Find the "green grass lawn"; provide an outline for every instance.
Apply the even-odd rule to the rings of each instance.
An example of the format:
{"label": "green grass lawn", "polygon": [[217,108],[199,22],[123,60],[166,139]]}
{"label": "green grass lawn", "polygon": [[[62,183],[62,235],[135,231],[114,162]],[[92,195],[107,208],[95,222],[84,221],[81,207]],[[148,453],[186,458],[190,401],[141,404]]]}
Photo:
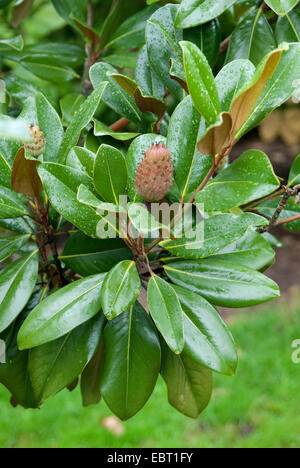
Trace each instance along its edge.
{"label": "green grass lawn", "polygon": [[293,364],[291,358],[292,351],[291,344],[295,339],[300,339],[300,305],[297,309],[282,301],[259,309],[246,311],[233,320],[231,326],[240,351],[240,363],[237,375],[232,378],[216,376],[214,393],[211,404],[198,420],[191,420],[183,416],[167,404],[165,384],[160,380],[154,393],[144,409],[135,417],[124,424],[124,434],[118,437],[114,435],[102,426],[101,420],[111,414],[103,402],[95,407],[81,408],[79,389],[70,394],[66,390],[47,403],[38,411],[11,408],[8,403],[9,395],[4,387],[0,387],[0,448],[38,448],[115,447],[190,448],[201,447],[275,448],[300,447],[300,428],[299,407],[300,385],[300,365]]}

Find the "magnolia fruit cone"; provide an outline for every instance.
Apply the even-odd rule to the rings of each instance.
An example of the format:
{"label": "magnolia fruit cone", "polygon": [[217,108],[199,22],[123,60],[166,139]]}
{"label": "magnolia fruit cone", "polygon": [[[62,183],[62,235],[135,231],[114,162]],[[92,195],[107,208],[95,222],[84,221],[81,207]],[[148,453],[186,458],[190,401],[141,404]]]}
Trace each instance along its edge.
{"label": "magnolia fruit cone", "polygon": [[27,151],[33,156],[39,156],[44,153],[46,146],[46,140],[44,134],[38,125],[34,125],[33,124],[29,126],[30,133],[32,134],[34,140],[33,143],[25,143],[24,146]]}
{"label": "magnolia fruit cone", "polygon": [[146,201],[153,202],[157,202],[163,199],[164,197],[169,191],[173,184],[173,179],[174,169],[170,152],[169,152],[164,144],[155,144],[147,150],[143,160],[137,170],[135,184],[136,192]]}

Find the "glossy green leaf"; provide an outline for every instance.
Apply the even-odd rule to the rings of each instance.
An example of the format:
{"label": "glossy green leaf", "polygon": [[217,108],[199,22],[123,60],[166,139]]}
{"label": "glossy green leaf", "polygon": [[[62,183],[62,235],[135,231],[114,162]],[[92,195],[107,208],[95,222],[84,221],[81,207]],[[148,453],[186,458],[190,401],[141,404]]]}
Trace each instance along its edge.
{"label": "glossy green leaf", "polygon": [[[160,229],[164,227],[147,209],[142,203],[128,203],[128,216],[133,227],[137,232],[141,234],[145,237],[151,233],[152,233],[152,237],[155,237],[153,233],[157,232],[157,235]],[[165,227],[168,234],[169,232],[168,227]]]}
{"label": "glossy green leaf", "polygon": [[131,259],[132,255],[130,250],[121,239],[116,239],[98,240],[89,238],[80,232],[77,232],[69,238],[62,254],[59,258],[70,269],[83,276],[87,276],[95,274],[107,272],[124,259]]}
{"label": "glossy green leaf", "polygon": [[[72,149],[68,155],[66,161],[65,160],[65,165],[72,168],[77,170],[81,172],[87,173],[86,167],[84,167],[81,163],[79,158],[74,150],[76,148],[72,148]],[[93,174],[93,165],[92,167],[91,178]]]}
{"label": "glossy green leaf", "polygon": [[[90,206],[98,210],[98,212],[101,208],[101,205],[107,205],[107,203],[102,203],[102,202],[99,198],[99,196],[97,196],[89,189],[84,185],[83,184],[79,186],[77,194],[77,198],[79,202],[85,205]],[[115,206],[117,205],[112,205]]]}
{"label": "glossy green leaf", "polygon": [[175,59],[182,62],[182,54],[179,45],[179,41],[183,39],[182,31],[175,29],[174,22],[177,10],[177,6],[175,5],[168,4],[155,12],[148,21],[146,29],[146,39],[149,61],[154,71],[167,88],[171,91],[178,100],[182,100],[183,95],[182,87],[169,76],[170,63],[170,59]]}
{"label": "glossy green leaf", "polygon": [[219,98],[212,71],[203,52],[194,44],[183,40],[180,44],[183,51],[183,59],[188,88],[196,108],[209,124],[213,124],[216,120],[221,110]]}
{"label": "glossy green leaf", "polygon": [[213,304],[225,307],[235,308],[246,307],[269,301],[280,296],[280,292],[276,283],[262,274],[250,268],[220,260],[214,258],[195,261],[186,260],[175,262],[170,265],[164,267],[169,278],[177,285],[182,286],[200,294],[206,299]]}
{"label": "glossy green leaf", "polygon": [[6,48],[10,49],[10,48],[15,50],[20,51],[23,49],[24,43],[23,39],[21,35],[17,36],[16,36],[9,39],[1,39],[0,42],[0,51],[3,52],[3,50],[8,49]]}
{"label": "glossy green leaf", "polygon": [[12,218],[16,218],[25,216],[29,213],[27,208],[25,204],[25,198],[21,195],[6,187],[0,187],[0,219]]}
{"label": "glossy green leaf", "polygon": [[102,82],[96,87],[92,94],[88,97],[84,103],[80,105],[76,112],[71,124],[68,128],[64,135],[62,143],[60,149],[58,157],[58,161],[62,163],[66,160],[66,158],[72,147],[76,146],[80,137],[81,132],[88,124],[91,120],[93,116],[96,111],[101,100],[107,84],[106,82]]}
{"label": "glossy green leaf", "polygon": [[35,400],[29,376],[28,364],[29,356],[29,351],[19,351],[17,343],[17,337],[20,327],[33,308],[38,304],[41,295],[41,291],[37,291],[31,298],[25,309],[18,318],[5,332],[1,334],[1,339],[5,340],[6,348],[6,363],[0,365],[0,381],[11,393],[16,402],[25,408],[35,408],[39,405]]}
{"label": "glossy green leaf", "polygon": [[115,132],[113,131],[108,127],[104,124],[96,120],[94,120],[94,134],[97,136],[109,136],[119,141],[125,141],[133,139],[140,135],[138,134],[140,133],[128,132]]}
{"label": "glossy green leaf", "polygon": [[289,178],[289,185],[292,186],[300,184],[300,154],[299,154],[294,161],[294,162],[291,168]]}
{"label": "glossy green leaf", "polygon": [[194,28],[184,30],[184,40],[192,42],[203,52],[209,62],[210,66],[214,66],[216,62],[218,56],[221,40],[221,30],[219,21],[217,19],[213,19],[213,20],[207,23]]}
{"label": "glossy green leaf", "polygon": [[125,420],[135,415],[145,404],[152,393],[156,383],[160,368],[161,355],[159,342],[155,328],[150,318],[137,302],[134,307],[112,321],[104,329],[104,364],[101,382],[101,392],[105,401],[110,408],[120,419]]}
{"label": "glossy green leaf", "polygon": [[90,319],[98,313],[101,307],[100,300],[101,289],[105,274],[98,274],[74,282],[66,286],[54,293],[39,304],[32,312],[21,327],[18,338],[19,349],[24,349],[33,348],[52,341],[65,335],[72,330]]}
{"label": "glossy green leaf", "polygon": [[105,213],[106,211],[110,213],[126,213],[126,209],[122,205],[118,205],[111,203],[107,202],[103,202],[90,190],[84,185],[80,185],[78,190],[77,197],[78,201],[83,204],[92,207],[96,209],[98,214]]}
{"label": "glossy green leaf", "polygon": [[38,255],[36,250],[28,255],[17,260],[0,272],[0,332],[6,329],[16,318],[26,305],[32,293],[36,283],[38,274]]}
{"label": "glossy green leaf", "polygon": [[219,260],[223,260],[242,265],[258,270],[262,270],[269,266],[274,261],[275,253],[270,244],[262,235],[251,229],[249,229],[243,237],[234,243],[228,246],[224,249],[218,252],[216,256]]}
{"label": "glossy green leaf", "polygon": [[60,101],[60,106],[62,117],[62,122],[65,127],[67,127],[70,125],[78,107],[85,101],[84,96],[81,94],[73,93],[69,93],[62,97]]}
{"label": "glossy green leaf", "polygon": [[91,360],[85,368],[81,376],[80,383],[80,387],[82,398],[82,402],[83,406],[95,405],[99,403],[101,399],[100,387],[100,383],[102,374],[104,359],[103,346],[103,340]]}
{"label": "glossy green leaf", "polygon": [[122,52],[118,54],[114,54],[105,56],[105,62],[115,67],[122,68],[128,68],[135,69],[138,56],[138,52],[133,51],[129,51],[129,53],[125,51],[122,51]]}
{"label": "glossy green leaf", "polygon": [[[101,41],[103,47],[109,41],[113,33],[121,23],[124,16],[125,6],[125,0],[117,0],[111,3],[110,8],[106,14],[106,17],[104,18],[102,26],[100,32]],[[127,14],[129,14],[129,5],[128,7]]]}
{"label": "glossy green leaf", "polygon": [[148,304],[151,315],[158,329],[164,338],[171,350],[176,354],[180,354],[182,351],[184,346],[183,317],[182,309],[177,295],[173,288],[164,280],[157,276],[152,276],[148,285]]}
{"label": "glossy green leaf", "polygon": [[86,174],[66,166],[53,163],[44,163],[39,166],[38,170],[46,192],[55,210],[66,219],[71,222],[89,236],[96,237],[97,227],[98,223],[101,219],[93,208],[81,204],[77,199],[77,195],[78,187],[83,183],[92,189],[92,180]]}
{"label": "glossy green leaf", "polygon": [[248,60],[234,60],[223,67],[217,76],[215,80],[221,104],[221,108],[222,112],[229,112],[232,103],[241,90],[244,86],[253,76],[255,72],[255,68],[252,62]]}
{"label": "glossy green leaf", "polygon": [[36,401],[41,405],[44,401],[53,396],[75,380],[79,376],[93,356],[99,345],[103,328],[106,322],[104,317],[100,314],[71,331],[65,336],[59,339],[30,350],[29,361],[29,373],[32,386]]}
{"label": "glossy green leaf", "polygon": [[226,169],[222,171],[198,194],[196,199],[197,203],[204,203],[205,211],[218,211],[227,210],[236,206],[240,206],[256,199],[259,199],[272,193],[279,188],[280,183],[274,172],[270,161],[264,152],[256,150],[249,150],[244,153]]}
{"label": "glossy green leaf", "polygon": [[196,26],[207,22],[221,15],[225,10],[230,8],[235,2],[235,0],[183,0],[180,6],[176,19],[175,23],[177,28],[188,28]]}
{"label": "glossy green leaf", "polygon": [[138,108],[133,98],[120,87],[111,75],[118,72],[115,68],[110,65],[103,62],[99,62],[92,66],[90,70],[90,78],[94,87],[98,87],[100,83],[104,81],[108,82],[108,83],[102,97],[103,102],[109,107],[122,116],[135,123],[140,124],[142,120],[142,113]]}
{"label": "glossy green leaf", "polygon": [[119,205],[119,197],[126,194],[127,180],[127,168],[125,159],[122,153],[115,148],[107,145],[103,145],[99,148],[94,165],[94,184],[97,191],[101,196],[105,200]]}
{"label": "glossy green leaf", "polygon": [[81,165],[90,177],[93,177],[94,164],[96,157],[95,153],[94,153],[86,148],[78,147],[74,147],[73,149]]}
{"label": "glossy green leaf", "polygon": [[72,22],[71,17],[72,13],[76,17],[82,19],[84,18],[85,11],[86,7],[86,3],[81,0],[64,0],[63,2],[60,0],[52,0],[52,2],[55,8],[65,21],[71,24],[73,24],[73,20]]}
{"label": "glossy green leaf", "polygon": [[[245,213],[238,215],[224,213],[212,216],[202,222],[185,237],[174,240],[163,240],[160,244],[161,246],[176,256],[181,256],[187,258],[204,258],[215,254],[229,245],[241,238],[251,226],[263,226],[268,224],[267,220],[260,216],[250,213]],[[199,235],[200,229],[203,229],[203,236]]]}
{"label": "glossy green leaf", "polygon": [[271,247],[276,248],[281,248],[283,247],[283,243],[276,237],[268,232],[266,232],[261,235],[268,243]]}
{"label": "glossy green leaf", "polygon": [[106,48],[115,48],[134,49],[142,46],[145,42],[145,30],[148,19],[158,7],[156,6],[149,6],[130,17],[124,21],[111,37],[109,42],[106,46]]}
{"label": "glossy green leaf", "polygon": [[298,0],[265,0],[265,2],[270,8],[274,10],[277,15],[283,16],[290,12],[298,3]]}
{"label": "glossy green leaf", "polygon": [[197,363],[214,371],[227,375],[234,375],[237,367],[238,361],[237,351],[235,345],[232,335],[215,308],[200,295],[179,286],[173,286],[177,294],[183,310],[184,318],[185,344],[184,353]]}
{"label": "glossy green leaf", "polygon": [[69,81],[80,78],[80,76],[69,66],[57,61],[56,57],[48,57],[46,58],[36,57],[28,55],[21,59],[21,63],[23,67],[35,75],[43,80],[52,82],[57,83]]}
{"label": "glossy green leaf", "polygon": [[6,230],[10,231],[14,233],[23,234],[31,234],[31,233],[35,228],[34,222],[29,218],[10,218],[8,219],[0,219],[0,227],[4,228]]}
{"label": "glossy green leaf", "polygon": [[30,233],[25,235],[17,236],[4,237],[0,237],[0,262],[1,262],[7,258],[12,254],[22,248],[28,241],[30,237]]}
{"label": "glossy green leaf", "polygon": [[47,86],[27,81],[19,76],[11,74],[5,78],[5,82],[7,91],[16,101],[20,106],[23,106],[24,102],[30,97],[35,94],[42,93],[46,98],[53,106],[56,102],[53,96],[51,89]]}
{"label": "glossy green leaf", "polygon": [[27,59],[35,62],[47,65],[48,62],[52,65],[56,65],[63,68],[67,65],[73,76],[75,74],[71,67],[77,67],[83,64],[85,59],[85,54],[82,47],[74,44],[67,44],[63,42],[47,42],[45,43],[38,43],[31,45],[26,45],[21,53],[15,54],[14,58],[22,62]]}
{"label": "glossy green leaf", "polygon": [[102,309],[106,317],[111,320],[126,311],[138,298],[141,292],[141,282],[134,261],[124,260],[115,266],[107,275],[104,280],[101,292],[101,301]]}
{"label": "glossy green leaf", "polygon": [[126,159],[128,171],[128,192],[130,199],[134,202],[138,202],[144,200],[135,192],[135,184],[136,172],[138,167],[142,161],[144,157],[145,153],[150,147],[156,143],[166,144],[165,136],[150,134],[145,134],[135,139],[131,144],[128,151]]}
{"label": "glossy green leaf", "polygon": [[296,10],[291,11],[283,17],[278,18],[275,33],[278,44],[285,41],[288,42],[300,42],[300,8],[294,9]]}
{"label": "glossy green leaf", "polygon": [[263,13],[262,8],[258,8],[254,7],[247,12],[245,16],[235,29],[232,34],[227,54],[226,61],[227,63],[237,59],[249,59],[255,66],[271,51],[276,48],[277,44],[271,27]]}
{"label": "glossy green leaf", "polygon": [[201,127],[201,118],[194,106],[190,95],[178,105],[173,114],[170,121],[167,139],[167,147],[171,154],[174,166],[174,173],[175,183],[171,191],[176,197],[178,201],[182,200],[187,203],[192,195],[206,175],[211,167],[212,163],[212,158],[201,154],[197,148],[197,144]]}
{"label": "glossy green leaf", "polygon": [[179,355],[175,355],[165,344],[162,348],[162,367],[161,372],[167,386],[169,403],[175,408],[186,416],[196,419],[207,406],[211,398],[213,386],[212,372],[208,369],[200,365],[188,357],[186,353]]}
{"label": "glossy green leaf", "polygon": [[140,51],[137,62],[135,72],[135,78],[137,83],[141,89],[145,90],[146,94],[154,97],[158,99],[163,100],[165,92],[165,88],[163,83],[158,77],[154,69],[151,67],[148,56],[147,46],[145,45]]}
{"label": "glossy green leaf", "polygon": [[7,187],[7,188],[11,188],[11,180],[12,170],[10,164],[7,159],[3,156],[1,152],[0,153],[0,171],[1,181],[1,185]]}

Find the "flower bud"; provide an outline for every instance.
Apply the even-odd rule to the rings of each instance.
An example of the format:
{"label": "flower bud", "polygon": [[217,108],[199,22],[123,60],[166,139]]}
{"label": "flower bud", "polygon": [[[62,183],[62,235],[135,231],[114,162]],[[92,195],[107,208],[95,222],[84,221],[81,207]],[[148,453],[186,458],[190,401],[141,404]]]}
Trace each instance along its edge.
{"label": "flower bud", "polygon": [[152,202],[157,202],[163,199],[164,197],[169,191],[173,184],[173,179],[174,169],[170,152],[169,152],[164,144],[155,144],[146,151],[144,158],[137,170],[135,184],[136,192],[147,201]]}
{"label": "flower bud", "polygon": [[40,128],[39,126],[31,124],[29,127],[30,132],[34,140],[33,143],[24,143],[25,148],[31,155],[36,157],[39,156],[44,153],[46,146],[46,140],[44,134]]}

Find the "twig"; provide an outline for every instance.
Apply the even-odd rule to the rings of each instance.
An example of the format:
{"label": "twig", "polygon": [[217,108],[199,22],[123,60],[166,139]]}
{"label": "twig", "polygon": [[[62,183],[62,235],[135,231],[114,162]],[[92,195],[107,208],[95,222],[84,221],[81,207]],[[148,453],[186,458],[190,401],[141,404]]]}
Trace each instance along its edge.
{"label": "twig", "polygon": [[64,286],[67,282],[64,276],[64,271],[60,262],[57,249],[56,238],[53,231],[50,226],[49,219],[49,211],[50,203],[48,199],[47,203],[46,208],[43,207],[39,198],[36,197],[34,200],[35,204],[35,209],[39,219],[34,219],[35,223],[39,226],[43,226],[45,232],[37,233],[36,237],[38,245],[48,278],[50,279],[51,273],[48,267],[48,257],[46,247],[48,245],[50,245],[58,275],[59,279],[60,286]]}
{"label": "twig", "polygon": [[204,179],[200,185],[196,190],[190,199],[188,203],[190,204],[194,202],[198,193],[203,190],[211,178],[214,174],[217,167],[220,161],[218,157],[218,161],[214,158],[211,168]]}
{"label": "twig", "polygon": [[289,218],[281,220],[277,222],[277,226],[293,222],[294,221],[300,220],[300,214]]}
{"label": "twig", "polygon": [[[300,189],[300,185],[299,185],[292,188],[288,187],[284,187],[285,193],[284,193],[274,214],[270,221],[268,226],[264,226],[263,228],[259,229],[259,232],[263,233],[269,231],[272,227],[290,222],[290,217],[288,220],[284,220],[278,221],[279,217],[286,207],[291,197],[296,196],[297,196]],[[296,219],[298,219],[298,216],[296,216]]]}

